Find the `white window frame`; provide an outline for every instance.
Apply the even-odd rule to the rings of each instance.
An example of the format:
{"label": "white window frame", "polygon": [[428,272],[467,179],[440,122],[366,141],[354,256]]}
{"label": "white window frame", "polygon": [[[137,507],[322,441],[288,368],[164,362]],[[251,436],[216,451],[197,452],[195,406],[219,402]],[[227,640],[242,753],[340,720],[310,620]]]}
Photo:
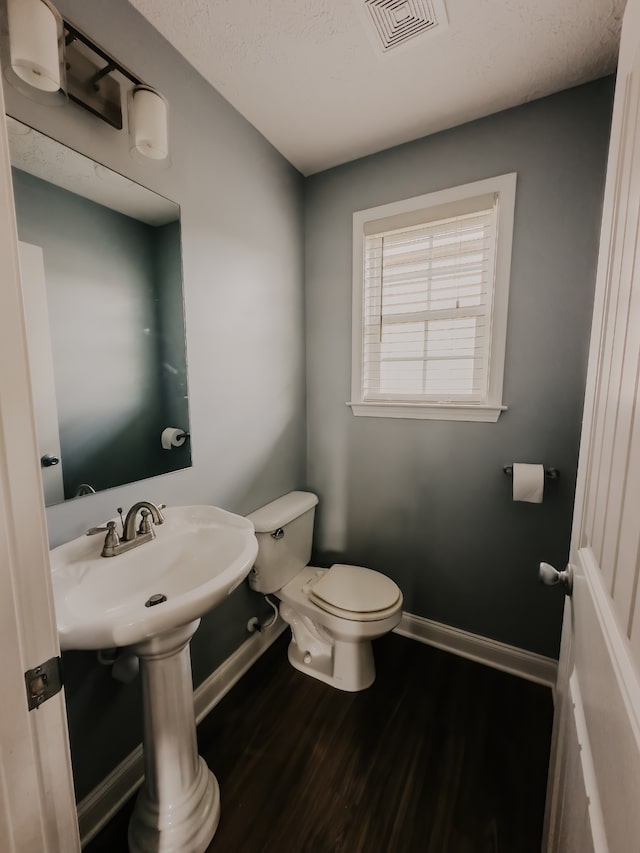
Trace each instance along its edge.
{"label": "white window frame", "polygon": [[[512,244],[517,173],[510,173],[353,213],[353,298],[352,331],[352,377],[351,400],[348,404],[356,416],[496,422],[501,412],[508,408],[502,402]],[[365,400],[363,390],[363,318],[365,237],[369,234],[407,226],[408,222],[416,224],[438,218],[435,210],[444,206],[465,212],[465,203],[471,205],[478,196],[494,195],[497,199],[496,246],[492,306],[488,318],[490,329],[489,367],[486,394],[479,402],[445,400],[441,401]]]}

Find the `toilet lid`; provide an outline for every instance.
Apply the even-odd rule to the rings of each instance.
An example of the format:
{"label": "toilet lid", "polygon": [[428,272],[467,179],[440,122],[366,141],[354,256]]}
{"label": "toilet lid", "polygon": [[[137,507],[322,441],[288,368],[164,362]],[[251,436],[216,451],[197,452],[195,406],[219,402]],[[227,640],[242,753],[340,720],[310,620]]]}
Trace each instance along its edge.
{"label": "toilet lid", "polygon": [[335,564],[314,583],[309,592],[309,597],[321,607],[326,605],[355,613],[370,613],[386,610],[397,604],[401,597],[400,589],[391,579],[380,573],[363,567],[340,564]]}

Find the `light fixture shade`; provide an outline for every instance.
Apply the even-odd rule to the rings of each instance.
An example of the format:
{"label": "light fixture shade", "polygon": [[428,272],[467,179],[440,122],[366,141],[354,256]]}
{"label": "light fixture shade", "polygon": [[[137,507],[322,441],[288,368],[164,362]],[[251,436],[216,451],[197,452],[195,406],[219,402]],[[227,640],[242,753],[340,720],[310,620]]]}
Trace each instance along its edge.
{"label": "light fixture shade", "polygon": [[54,93],[62,89],[62,80],[60,42],[62,31],[62,20],[55,8],[43,0],[7,0],[10,61],[11,68],[15,75],[31,87],[41,92]]}
{"label": "light fixture shade", "polygon": [[168,162],[169,154],[168,131],[168,113],[166,100],[157,92],[148,86],[140,85],[131,89],[129,122],[132,154],[138,158],[160,162]]}

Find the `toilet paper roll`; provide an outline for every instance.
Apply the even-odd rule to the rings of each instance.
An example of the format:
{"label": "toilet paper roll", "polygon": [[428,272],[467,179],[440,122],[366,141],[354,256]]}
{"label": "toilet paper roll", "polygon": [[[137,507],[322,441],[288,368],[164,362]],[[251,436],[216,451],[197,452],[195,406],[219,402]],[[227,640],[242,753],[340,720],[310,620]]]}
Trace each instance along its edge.
{"label": "toilet paper roll", "polygon": [[183,429],[171,427],[167,427],[162,431],[161,438],[161,444],[163,449],[169,450],[175,447],[179,447],[183,445],[186,439],[186,435]]}
{"label": "toilet paper roll", "polygon": [[545,471],[544,466],[539,464],[513,463],[513,500],[535,503],[542,503],[543,499]]}

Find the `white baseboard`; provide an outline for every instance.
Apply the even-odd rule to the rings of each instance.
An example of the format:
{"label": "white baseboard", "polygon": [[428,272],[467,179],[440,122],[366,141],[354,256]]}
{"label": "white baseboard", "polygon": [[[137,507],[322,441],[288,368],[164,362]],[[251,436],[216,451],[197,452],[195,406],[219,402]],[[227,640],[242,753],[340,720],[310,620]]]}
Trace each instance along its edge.
{"label": "white baseboard", "polygon": [[393,631],[398,634],[526,679],[554,688],[557,674],[557,661],[550,658],[431,620],[403,612],[401,622]]}
{"label": "white baseboard", "polygon": [[[142,745],[138,745],[96,788],[78,804],[78,820],[82,846],[87,845],[125,803],[143,782],[143,766]],[[260,633],[253,634],[194,691],[194,707],[197,724],[201,721],[238,681],[288,626],[279,618],[274,626]]]}

